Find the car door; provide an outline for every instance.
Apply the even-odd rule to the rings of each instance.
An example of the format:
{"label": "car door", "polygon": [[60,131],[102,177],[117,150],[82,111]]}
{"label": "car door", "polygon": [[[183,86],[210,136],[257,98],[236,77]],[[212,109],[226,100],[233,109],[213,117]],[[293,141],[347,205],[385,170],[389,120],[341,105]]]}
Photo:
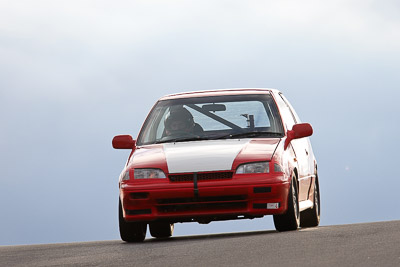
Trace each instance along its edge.
{"label": "car door", "polygon": [[[308,192],[312,181],[311,177],[310,164],[310,159],[313,152],[310,150],[308,138],[301,138],[290,141],[295,154],[298,167],[299,197],[299,201],[308,200]],[[287,130],[291,130],[294,124],[300,123],[300,120],[288,101],[280,92],[277,97],[277,102],[282,116]]]}

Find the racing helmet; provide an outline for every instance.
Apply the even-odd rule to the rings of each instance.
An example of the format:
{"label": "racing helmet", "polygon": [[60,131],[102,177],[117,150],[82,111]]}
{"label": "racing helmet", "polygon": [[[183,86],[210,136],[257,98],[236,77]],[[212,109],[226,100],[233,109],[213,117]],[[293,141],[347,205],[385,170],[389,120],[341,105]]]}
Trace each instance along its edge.
{"label": "racing helmet", "polygon": [[186,109],[182,107],[178,107],[180,108],[171,109],[170,113],[167,115],[164,121],[165,128],[170,132],[175,132],[179,131],[192,129],[195,125],[193,117],[191,113]]}

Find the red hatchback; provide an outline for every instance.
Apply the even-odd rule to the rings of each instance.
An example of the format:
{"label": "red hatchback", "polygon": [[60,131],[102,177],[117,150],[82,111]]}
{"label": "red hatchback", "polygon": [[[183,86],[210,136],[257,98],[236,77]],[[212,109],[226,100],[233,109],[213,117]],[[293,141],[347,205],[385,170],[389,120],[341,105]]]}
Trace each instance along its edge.
{"label": "red hatchback", "polygon": [[148,224],[152,237],[164,238],[172,235],[174,223],[181,222],[208,223],[212,221],[257,218],[272,214],[277,231],[295,230],[299,227],[311,227],[319,225],[320,213],[320,204],[317,164],[308,138],[313,132],[311,125],[307,123],[302,123],[287,99],[276,89],[230,89],[173,94],[161,98],[153,107],[142,127],[137,140],[133,140],[130,135],[121,135],[114,137],[112,144],[115,149],[130,149],[131,153],[119,179],[120,198],[119,205],[119,227],[122,240],[129,242],[144,241]]}

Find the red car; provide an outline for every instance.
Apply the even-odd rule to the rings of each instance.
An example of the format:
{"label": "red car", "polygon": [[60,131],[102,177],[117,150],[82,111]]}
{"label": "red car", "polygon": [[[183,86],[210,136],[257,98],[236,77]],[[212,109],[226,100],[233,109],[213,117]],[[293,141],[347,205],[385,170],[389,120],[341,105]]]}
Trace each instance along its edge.
{"label": "red car", "polygon": [[319,225],[320,215],[320,198],[317,165],[308,136],[312,135],[313,129],[309,123],[301,123],[298,116],[286,98],[277,89],[230,89],[182,93],[165,96],[158,100],[147,117],[136,141],[129,135],[115,136],[112,143],[114,148],[131,150],[127,163],[119,178],[119,227],[122,240],[129,242],[144,241],[148,224],[151,236],[158,238],[171,237],[174,223],[181,222],[209,223],[210,221],[260,218],[266,215],[273,215],[275,227],[279,231],[295,230],[299,227],[313,227]]}

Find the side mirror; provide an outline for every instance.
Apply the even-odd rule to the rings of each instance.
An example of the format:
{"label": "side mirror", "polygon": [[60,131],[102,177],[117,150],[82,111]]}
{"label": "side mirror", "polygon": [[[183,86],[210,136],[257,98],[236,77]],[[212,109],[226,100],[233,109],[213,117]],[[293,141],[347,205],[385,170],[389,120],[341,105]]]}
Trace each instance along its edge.
{"label": "side mirror", "polygon": [[287,138],[286,139],[284,148],[286,149],[289,144],[293,139],[297,139],[310,136],[313,134],[313,130],[312,126],[308,123],[301,123],[293,126],[292,130],[289,130],[287,134]]}
{"label": "side mirror", "polygon": [[133,140],[132,136],[128,135],[117,135],[119,136],[115,136],[112,141],[112,145],[114,149],[133,149],[137,141]]}
{"label": "side mirror", "polygon": [[313,134],[313,130],[312,126],[308,123],[300,123],[302,124],[297,124],[293,126],[292,131],[294,132],[294,136],[293,139],[296,139],[310,136]]}

